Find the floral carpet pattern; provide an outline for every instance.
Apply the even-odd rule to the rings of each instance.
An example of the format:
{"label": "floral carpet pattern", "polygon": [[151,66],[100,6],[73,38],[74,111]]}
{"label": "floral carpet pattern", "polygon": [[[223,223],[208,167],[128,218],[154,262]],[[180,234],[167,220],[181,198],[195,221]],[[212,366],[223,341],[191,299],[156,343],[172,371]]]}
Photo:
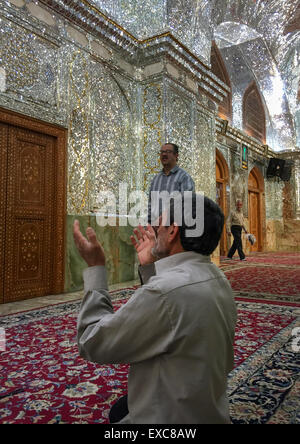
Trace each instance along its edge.
{"label": "floral carpet pattern", "polygon": [[[238,326],[236,331],[236,348],[240,344],[240,334],[250,347],[252,334],[254,339],[254,345],[260,341],[260,346],[242,362],[238,364],[229,379],[229,394],[232,423],[300,424],[300,353],[293,351],[293,344],[296,338],[293,334],[296,328],[300,326],[300,253],[294,252],[276,252],[274,253],[256,253],[249,256],[245,262],[237,260],[229,261],[221,261],[221,267],[229,280],[234,291],[239,310]],[[282,329],[270,339],[266,337],[268,329],[276,324],[281,310],[286,314],[290,306],[297,319]],[[244,306],[254,310],[253,315],[248,317],[253,321],[252,328],[243,336],[242,318],[239,311]],[[267,325],[261,324],[258,315],[262,309]],[[241,352],[235,349],[236,359]]]}
{"label": "floral carpet pattern", "polygon": [[[76,321],[81,301],[75,301],[0,317],[0,328],[5,328],[6,338],[6,351],[0,352],[0,424],[99,423],[108,423],[108,414],[111,406],[118,398],[127,392],[128,365],[99,365],[87,362],[79,357],[76,341]],[[230,402],[231,419],[233,423],[300,423],[300,382],[299,378],[300,356],[294,349],[295,342],[294,329],[300,326],[300,303],[272,300],[278,294],[269,286],[266,294],[263,279],[261,283],[264,291],[255,287],[253,294],[271,295],[271,299],[257,300],[246,296],[248,283],[237,277],[238,273],[253,269],[249,263],[235,268],[228,266],[226,274],[234,273],[229,276],[235,283],[239,280],[241,287],[236,293],[243,292],[245,297],[237,297],[238,317],[235,342],[235,367],[229,377],[228,393]],[[135,289],[131,288],[114,292],[113,297],[115,311],[127,301]],[[281,274],[283,283],[287,275]]]}
{"label": "floral carpet pattern", "polygon": [[[107,423],[107,417],[110,406],[127,390],[128,365],[120,365],[100,366],[83,360],[78,354],[76,339],[76,323],[81,301],[69,303],[56,305],[8,316],[0,317],[0,324],[6,333],[6,352],[0,352],[0,423],[40,423],[44,424],[59,423]],[[117,299],[114,303],[115,311],[125,302],[134,290],[128,289],[118,292]]]}
{"label": "floral carpet pattern", "polygon": [[229,280],[237,298],[248,298],[258,300],[265,300],[282,301],[287,303],[292,302],[300,303],[300,253],[285,253],[278,252],[276,253],[258,253],[248,256],[245,262],[237,260],[227,261],[221,260],[221,267]]}
{"label": "floral carpet pattern", "polygon": [[300,424],[300,401],[297,392],[299,393],[300,353],[295,352],[293,348],[294,337],[293,332],[295,328],[300,326],[300,312],[299,307],[271,304],[247,302],[238,302],[238,321],[235,340],[235,369],[230,373],[228,389],[231,419],[233,423],[242,424],[282,423],[291,424]]}
{"label": "floral carpet pattern", "polygon": [[242,288],[244,292],[251,293],[265,293],[277,295],[296,296],[300,296],[300,269],[281,268],[279,271],[277,267],[264,267],[252,266],[250,267],[245,267],[242,269],[234,270],[226,272],[226,275],[230,281],[233,290],[240,291]]}

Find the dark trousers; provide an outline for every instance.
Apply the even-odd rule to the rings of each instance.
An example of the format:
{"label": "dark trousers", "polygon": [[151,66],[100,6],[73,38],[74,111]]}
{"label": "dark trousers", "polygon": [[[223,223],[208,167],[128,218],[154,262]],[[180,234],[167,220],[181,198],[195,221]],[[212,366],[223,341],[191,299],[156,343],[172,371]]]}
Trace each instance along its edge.
{"label": "dark trousers", "polygon": [[109,414],[109,419],[110,423],[116,423],[120,421],[129,413],[128,408],[128,396],[126,395],[118,399],[114,405],[112,407]]}
{"label": "dark trousers", "polygon": [[232,258],[236,251],[237,249],[238,253],[241,260],[245,258],[245,255],[242,248],[242,240],[241,236],[242,232],[242,227],[238,225],[235,225],[231,226],[231,232],[234,238],[233,244],[232,245],[229,251],[227,257]]}

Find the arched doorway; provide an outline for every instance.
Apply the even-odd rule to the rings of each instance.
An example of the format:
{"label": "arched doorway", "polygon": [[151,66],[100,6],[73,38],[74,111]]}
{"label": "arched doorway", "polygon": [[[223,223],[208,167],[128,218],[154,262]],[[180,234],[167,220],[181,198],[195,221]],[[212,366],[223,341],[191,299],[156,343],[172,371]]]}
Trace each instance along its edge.
{"label": "arched doorway", "polygon": [[[216,201],[222,210],[226,219],[227,215],[227,205],[226,190],[226,186],[228,182],[229,174],[228,167],[225,159],[219,150],[216,150]],[[226,230],[224,225],[223,233],[220,242],[220,255],[224,257],[227,253],[227,239]]]}
{"label": "arched doorway", "polygon": [[256,237],[257,242],[252,246],[250,250],[252,252],[262,251],[263,241],[262,237],[263,209],[264,180],[262,175],[258,168],[254,167],[251,171],[249,175],[248,182],[248,209],[249,231],[251,233]]}

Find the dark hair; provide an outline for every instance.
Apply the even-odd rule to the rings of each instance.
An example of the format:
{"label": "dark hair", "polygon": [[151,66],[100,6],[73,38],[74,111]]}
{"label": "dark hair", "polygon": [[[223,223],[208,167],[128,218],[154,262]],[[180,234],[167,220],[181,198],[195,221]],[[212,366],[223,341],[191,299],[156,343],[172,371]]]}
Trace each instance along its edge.
{"label": "dark hair", "polygon": [[[195,224],[193,228],[186,225],[186,221],[184,215],[184,208],[185,200],[183,195],[181,196],[182,202],[182,219],[179,225],[180,238],[182,246],[186,251],[194,251],[200,254],[208,256],[215,250],[220,240],[222,234],[224,223],[224,214],[217,204],[207,197],[201,197],[204,201],[204,230],[202,235],[194,237],[187,235],[188,231],[196,228]],[[192,203],[191,207],[192,211],[192,216],[195,221],[196,218],[196,204],[199,197],[196,193],[192,193]],[[174,218],[174,205],[176,205],[176,199],[171,199],[170,204],[170,224],[177,222]]]}
{"label": "dark hair", "polygon": [[178,154],[179,150],[178,144],[177,146],[176,144],[167,142],[168,143],[163,144],[166,145],[172,145],[173,147],[174,153],[177,154]]}

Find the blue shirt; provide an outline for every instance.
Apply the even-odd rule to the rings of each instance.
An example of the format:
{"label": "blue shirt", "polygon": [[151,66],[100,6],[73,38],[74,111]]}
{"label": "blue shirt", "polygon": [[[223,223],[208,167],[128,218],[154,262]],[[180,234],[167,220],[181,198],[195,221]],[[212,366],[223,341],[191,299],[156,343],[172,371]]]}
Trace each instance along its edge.
{"label": "blue shirt", "polygon": [[[170,194],[177,191],[182,193],[185,191],[195,191],[195,185],[193,180],[189,174],[184,170],[177,165],[169,172],[168,176],[163,170],[154,177],[151,183],[149,191],[148,214],[148,222],[151,223],[151,192],[155,191],[159,192],[166,191]],[[154,222],[158,214],[153,214],[152,221]]]}

